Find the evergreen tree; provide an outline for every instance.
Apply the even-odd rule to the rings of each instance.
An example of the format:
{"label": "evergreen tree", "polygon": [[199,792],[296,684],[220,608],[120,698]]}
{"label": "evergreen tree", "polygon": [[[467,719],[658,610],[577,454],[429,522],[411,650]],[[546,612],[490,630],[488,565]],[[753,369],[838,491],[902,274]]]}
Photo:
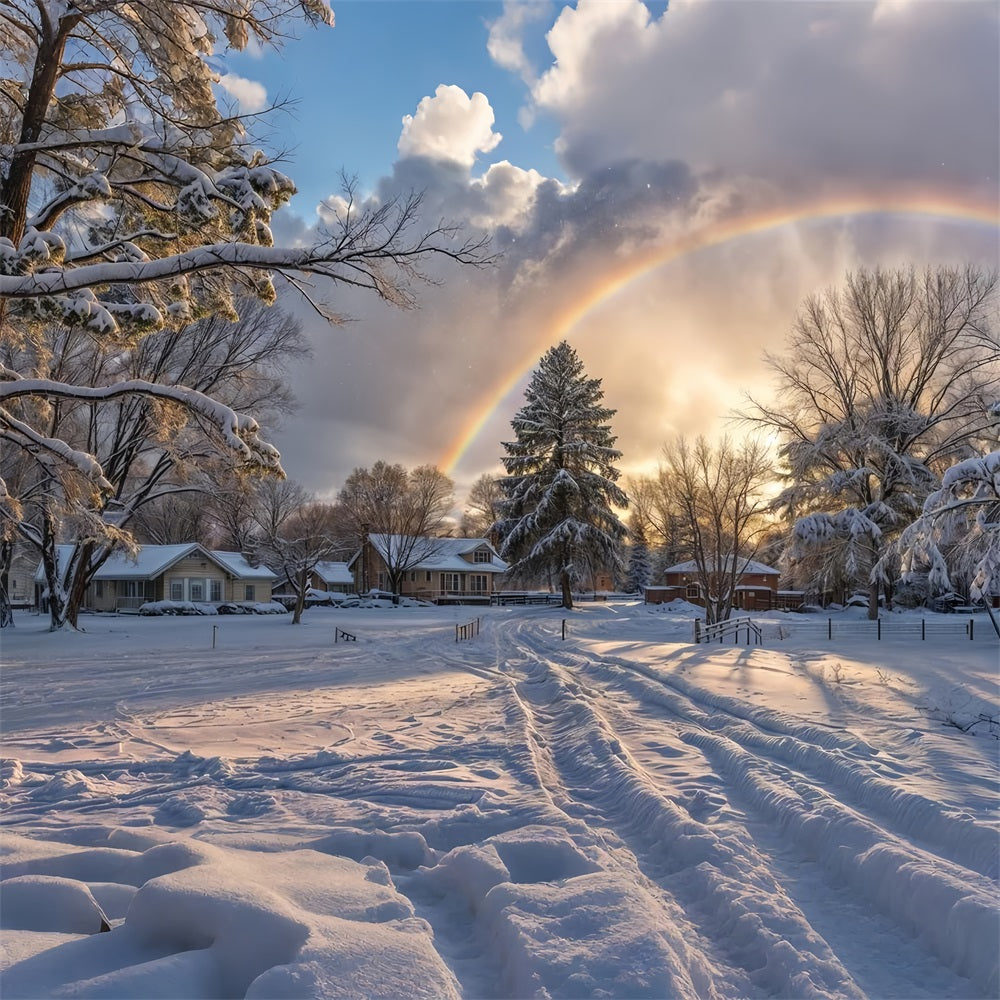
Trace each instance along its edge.
{"label": "evergreen tree", "polygon": [[625,582],[625,590],[630,593],[637,593],[641,594],[648,585],[652,576],[652,567],[649,550],[645,534],[641,524],[630,530],[631,543],[628,567]]}
{"label": "evergreen tree", "polygon": [[611,508],[627,506],[627,495],[615,484],[620,474],[612,463],[621,457],[608,421],[617,411],[602,406],[601,380],[586,377],[582,363],[571,346],[565,340],[544,354],[526,389],[526,402],[511,421],[516,440],[502,443],[507,453],[502,460],[508,475],[499,481],[505,498],[500,502],[501,553],[517,576],[558,576],[565,608],[572,608],[572,582],[590,561],[616,569],[620,564],[620,544],[627,530]]}

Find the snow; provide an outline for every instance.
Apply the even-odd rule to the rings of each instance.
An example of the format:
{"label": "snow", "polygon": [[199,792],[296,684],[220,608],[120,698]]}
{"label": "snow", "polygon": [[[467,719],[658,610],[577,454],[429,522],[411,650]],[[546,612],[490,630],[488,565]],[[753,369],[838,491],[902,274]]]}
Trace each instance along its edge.
{"label": "snow", "polygon": [[[455,642],[470,609],[387,605],[308,609],[299,627],[285,616],[84,618],[85,633],[46,632],[47,621],[21,612],[4,634],[2,804],[3,996],[143,997],[989,997],[997,994],[1000,677],[997,639],[985,614],[976,615],[974,637],[935,627],[968,619],[917,612],[887,614],[882,642],[862,633],[863,611],[836,612],[841,638],[825,640],[826,615],[764,614],[762,645],[690,644],[697,607],[608,600],[566,611],[548,607],[478,608],[479,637]],[[358,636],[355,642],[333,642],[336,628]]]}
{"label": "snow", "polygon": [[[737,567],[742,574],[769,575],[780,576],[779,571],[759,561],[739,558]],[[695,559],[670,566],[661,572],[666,573],[697,573],[699,568]],[[725,558],[725,570],[728,571],[731,567],[730,556]]]}

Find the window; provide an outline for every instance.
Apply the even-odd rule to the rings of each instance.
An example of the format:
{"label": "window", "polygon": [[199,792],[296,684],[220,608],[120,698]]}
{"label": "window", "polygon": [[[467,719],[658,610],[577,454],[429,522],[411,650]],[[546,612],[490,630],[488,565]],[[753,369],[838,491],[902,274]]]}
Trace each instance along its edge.
{"label": "window", "polygon": [[430,583],[432,580],[432,575],[431,571],[426,571],[426,575],[425,582]]}
{"label": "window", "polygon": [[442,585],[442,590],[449,593],[460,593],[463,589],[462,584],[463,574],[455,573],[444,573],[441,575]]}
{"label": "window", "polygon": [[474,553],[474,562],[478,564],[487,563],[492,563],[492,555],[490,551],[485,549],[477,549]]}
{"label": "window", "polygon": [[191,579],[188,581],[189,587],[189,599],[193,602],[202,602],[205,598],[205,592],[204,581],[197,579]]}
{"label": "window", "polygon": [[255,600],[255,585],[251,584],[246,584],[244,590],[245,591],[244,600],[251,601]]}
{"label": "window", "polygon": [[686,589],[686,596],[689,598],[698,598],[700,595],[700,589],[698,583],[688,583]]}
{"label": "window", "polygon": [[210,582],[210,600],[213,602],[222,602],[222,581],[217,579],[212,579]]}
{"label": "window", "polygon": [[488,591],[488,576],[485,574],[473,574],[470,578],[470,591],[474,593],[484,593]]}
{"label": "window", "polygon": [[[104,594],[104,588],[102,580],[96,580],[96,598],[103,598]],[[14,587],[16,590],[16,580],[14,583]]]}
{"label": "window", "polygon": [[175,601],[182,601],[184,598],[184,585],[182,580],[171,580],[170,585],[170,600]]}

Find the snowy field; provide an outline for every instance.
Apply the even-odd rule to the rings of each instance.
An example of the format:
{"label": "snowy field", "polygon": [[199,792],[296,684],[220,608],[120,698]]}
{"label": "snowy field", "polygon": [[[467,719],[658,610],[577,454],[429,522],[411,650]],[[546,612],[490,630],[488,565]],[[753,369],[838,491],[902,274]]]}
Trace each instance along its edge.
{"label": "snowy field", "polygon": [[[84,619],[88,634],[46,633],[44,619],[22,614],[2,636],[3,997],[406,997],[995,997],[998,992],[998,644],[986,615],[976,616],[975,636],[930,634],[921,642],[918,613],[890,617],[914,623],[914,633],[826,640],[820,616],[765,615],[763,646],[691,645],[693,611],[611,602],[577,608],[311,609],[297,629],[285,617]],[[479,614],[481,634],[458,644],[454,628]],[[333,642],[336,627],[356,634],[357,642]]]}

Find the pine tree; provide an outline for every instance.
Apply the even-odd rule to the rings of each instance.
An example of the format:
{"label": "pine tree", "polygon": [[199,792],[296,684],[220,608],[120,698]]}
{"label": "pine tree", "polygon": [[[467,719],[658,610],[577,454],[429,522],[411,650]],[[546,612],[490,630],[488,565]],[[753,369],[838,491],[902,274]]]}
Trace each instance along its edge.
{"label": "pine tree", "polygon": [[501,555],[511,563],[515,576],[557,575],[565,608],[572,608],[572,582],[590,561],[614,568],[620,566],[620,544],[627,530],[611,508],[627,506],[627,497],[616,484],[620,474],[612,463],[621,457],[608,421],[617,411],[604,407],[601,380],[588,378],[574,349],[565,340],[544,354],[526,389],[526,402],[511,421],[516,440],[502,443],[507,453],[502,460],[508,475],[500,480],[504,498],[500,504]]}
{"label": "pine tree", "polygon": [[652,568],[648,544],[641,523],[630,530],[631,545],[625,587],[627,592],[641,594],[648,585],[652,576]]}

